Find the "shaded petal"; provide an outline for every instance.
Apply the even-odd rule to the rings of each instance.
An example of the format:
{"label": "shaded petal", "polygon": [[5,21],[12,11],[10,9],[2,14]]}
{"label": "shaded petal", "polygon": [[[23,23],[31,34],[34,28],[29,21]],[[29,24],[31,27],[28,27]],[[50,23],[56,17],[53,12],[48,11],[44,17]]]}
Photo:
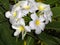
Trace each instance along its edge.
{"label": "shaded petal", "polygon": [[33,21],[32,20],[29,24],[29,26],[32,28],[30,29],[35,29],[35,25]]}
{"label": "shaded petal", "polygon": [[39,26],[42,31],[43,31],[45,27],[45,23],[41,23],[40,26]]}
{"label": "shaded petal", "polygon": [[36,13],[32,14],[31,13],[31,17],[34,21],[35,20],[39,17],[36,15]]}
{"label": "shaded petal", "polygon": [[40,16],[39,19],[41,22],[45,21],[45,18],[42,16]]}
{"label": "shaded petal", "polygon": [[29,10],[22,10],[22,15],[27,16],[25,15],[29,13]]}
{"label": "shaded petal", "polygon": [[40,34],[42,32],[40,28],[38,26],[35,31],[36,34]]}
{"label": "shaded petal", "polygon": [[29,26],[25,26],[26,33],[27,32],[31,32],[31,30]]}
{"label": "shaded petal", "polygon": [[21,11],[20,9],[17,13],[17,18],[22,18],[23,16],[21,12]]}
{"label": "shaded petal", "polygon": [[18,36],[19,35],[21,31],[20,30],[16,30],[14,33],[14,36]]}
{"label": "shaded petal", "polygon": [[13,25],[12,26],[13,29],[17,29],[19,28]]}
{"label": "shaded petal", "polygon": [[49,19],[48,20],[51,22],[52,20],[51,16],[47,18]]}
{"label": "shaded petal", "polygon": [[11,14],[12,15],[10,11],[7,11],[5,14],[6,18],[10,18]]}
{"label": "shaded petal", "polygon": [[45,24],[48,24],[49,22],[49,20],[47,20],[46,19]]}
{"label": "shaded petal", "polygon": [[25,22],[23,18],[22,17],[19,21],[20,24],[24,26],[25,26]]}

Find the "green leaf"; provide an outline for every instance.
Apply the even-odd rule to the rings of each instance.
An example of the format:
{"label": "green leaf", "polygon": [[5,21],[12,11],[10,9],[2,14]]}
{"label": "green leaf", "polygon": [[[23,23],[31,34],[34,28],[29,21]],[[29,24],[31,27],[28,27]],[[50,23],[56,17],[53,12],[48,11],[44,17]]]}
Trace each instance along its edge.
{"label": "green leaf", "polygon": [[3,44],[6,45],[21,45],[19,44],[23,45],[23,41],[20,37],[16,42],[16,37],[12,36],[12,35],[14,32],[14,30],[12,30],[8,22],[3,22],[5,23],[0,23],[0,40],[2,40],[2,41],[1,43],[0,41],[1,45],[3,41]]}
{"label": "green leaf", "polygon": [[27,45],[33,45],[34,43],[34,39],[32,37],[28,36],[27,41]]}
{"label": "green leaf", "polygon": [[9,8],[9,0],[0,0],[0,2],[5,9],[8,10]]}
{"label": "green leaf", "polygon": [[[60,39],[56,37],[49,35],[43,32],[39,35],[38,34],[39,39],[45,44],[43,45],[59,45],[60,43]],[[57,41],[57,39],[58,39],[58,40]]]}
{"label": "green leaf", "polygon": [[53,18],[56,17],[60,17],[60,7],[54,7],[53,9],[52,7],[53,17]]}
{"label": "green leaf", "polygon": [[52,0],[54,1],[50,0],[45,0],[44,2],[48,4],[53,4],[58,0]]}
{"label": "green leaf", "polygon": [[2,41],[0,39],[0,45],[4,45]]}
{"label": "green leaf", "polygon": [[5,17],[4,11],[5,12],[0,6],[0,23],[1,23],[6,20],[7,20]]}
{"label": "green leaf", "polygon": [[59,32],[60,32],[60,22],[56,21],[55,21],[53,22],[52,22],[46,25],[46,29],[54,29]]}

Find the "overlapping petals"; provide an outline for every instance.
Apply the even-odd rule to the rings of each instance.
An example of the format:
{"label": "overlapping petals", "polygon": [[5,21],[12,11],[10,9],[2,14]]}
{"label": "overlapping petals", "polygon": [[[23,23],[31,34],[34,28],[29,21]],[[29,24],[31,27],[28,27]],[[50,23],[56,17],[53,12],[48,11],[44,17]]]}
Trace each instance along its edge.
{"label": "overlapping petals", "polygon": [[[53,16],[51,9],[50,10],[50,5],[49,4],[45,4],[41,2],[37,2],[34,0],[27,0],[23,1],[20,1],[14,5],[12,6],[11,10],[6,12],[5,14],[6,18],[8,18],[11,24],[12,24],[12,28],[15,29],[14,36],[19,36],[20,33],[22,33],[22,38],[23,40],[27,32],[31,32],[32,29],[34,31],[35,29],[35,33],[38,34],[40,34],[43,30],[44,32],[45,26],[45,25],[52,21],[52,14]],[[26,25],[26,21],[25,18],[22,17],[26,17],[33,19],[29,21],[28,25]],[[31,13],[30,16],[30,17],[26,15],[30,13]]]}

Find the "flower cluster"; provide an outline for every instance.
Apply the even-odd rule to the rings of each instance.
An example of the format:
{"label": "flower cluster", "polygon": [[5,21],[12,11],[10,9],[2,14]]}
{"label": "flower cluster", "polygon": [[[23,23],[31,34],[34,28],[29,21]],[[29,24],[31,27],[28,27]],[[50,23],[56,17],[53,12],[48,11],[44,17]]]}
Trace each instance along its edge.
{"label": "flower cluster", "polygon": [[[35,30],[35,33],[38,34],[40,34],[43,30],[44,32],[45,25],[52,21],[52,17],[51,19],[52,13],[50,7],[51,6],[40,2],[36,2],[35,0],[26,0],[24,1],[20,1],[14,5],[13,6],[11,10],[12,11],[7,11],[5,15],[7,19],[8,17],[11,24],[12,24],[12,28],[16,30],[14,33],[14,36],[19,36],[20,33],[22,33],[22,38],[23,40],[27,32],[31,32],[31,30]],[[31,19],[33,19],[29,21],[28,25],[27,26],[23,17],[27,16],[27,14],[28,14],[31,13],[30,16]]]}

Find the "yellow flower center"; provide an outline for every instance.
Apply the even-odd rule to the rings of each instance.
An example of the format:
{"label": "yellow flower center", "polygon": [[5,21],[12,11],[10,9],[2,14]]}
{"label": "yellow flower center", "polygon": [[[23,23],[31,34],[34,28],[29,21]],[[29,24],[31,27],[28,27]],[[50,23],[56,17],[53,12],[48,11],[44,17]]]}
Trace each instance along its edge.
{"label": "yellow flower center", "polygon": [[38,27],[40,24],[40,20],[36,20],[35,23]]}
{"label": "yellow flower center", "polygon": [[19,29],[20,31],[24,31],[25,30],[23,26],[20,26]]}
{"label": "yellow flower center", "polygon": [[24,9],[29,10],[30,8],[30,6],[26,5],[28,6],[24,6]]}
{"label": "yellow flower center", "polygon": [[17,12],[14,12],[13,15],[15,18],[17,14]]}
{"label": "yellow flower center", "polygon": [[43,9],[44,11],[44,7],[42,6],[38,6],[38,9],[42,11]]}

